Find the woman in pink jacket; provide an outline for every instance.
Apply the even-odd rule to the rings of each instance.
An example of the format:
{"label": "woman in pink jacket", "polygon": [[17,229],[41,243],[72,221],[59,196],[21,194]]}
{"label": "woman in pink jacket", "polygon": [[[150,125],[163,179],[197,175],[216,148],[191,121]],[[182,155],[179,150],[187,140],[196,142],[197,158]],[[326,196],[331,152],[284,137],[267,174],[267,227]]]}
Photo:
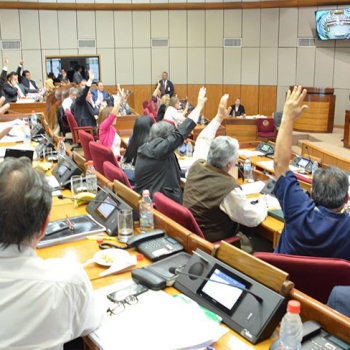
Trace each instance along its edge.
{"label": "woman in pink jacket", "polygon": [[117,133],[115,126],[117,122],[117,116],[119,112],[120,102],[121,104],[121,98],[119,92],[114,101],[114,107],[107,107],[100,111],[98,120],[99,128],[99,139],[101,144],[107,147],[111,148],[116,158],[119,158],[121,154],[125,154],[125,149],[120,147],[121,141],[120,137]]}

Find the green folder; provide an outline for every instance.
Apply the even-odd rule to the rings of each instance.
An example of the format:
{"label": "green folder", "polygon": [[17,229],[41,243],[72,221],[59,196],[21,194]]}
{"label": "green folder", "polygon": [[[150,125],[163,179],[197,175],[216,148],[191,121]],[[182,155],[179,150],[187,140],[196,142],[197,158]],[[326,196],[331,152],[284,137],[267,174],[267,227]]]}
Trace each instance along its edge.
{"label": "green folder", "polygon": [[284,222],[284,217],[282,209],[273,209],[268,211],[268,215],[269,215],[274,218],[280,221]]}

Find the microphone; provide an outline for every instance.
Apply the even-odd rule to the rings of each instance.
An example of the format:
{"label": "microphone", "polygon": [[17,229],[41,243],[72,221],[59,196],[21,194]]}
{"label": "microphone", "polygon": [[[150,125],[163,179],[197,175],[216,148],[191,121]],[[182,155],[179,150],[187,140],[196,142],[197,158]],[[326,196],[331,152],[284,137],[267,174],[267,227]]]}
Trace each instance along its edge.
{"label": "microphone", "polygon": [[[100,201],[93,199],[89,199],[79,198],[80,201],[91,202],[99,203],[108,205],[112,206],[116,208],[119,208],[119,204],[116,203],[111,201]],[[77,198],[72,197],[68,197],[61,194],[56,196],[58,197],[57,198],[62,200],[63,199],[71,199],[73,201]],[[107,196],[106,200],[108,198]]]}
{"label": "microphone", "polygon": [[309,160],[312,162],[313,162],[310,155],[308,148],[308,147],[306,144],[305,146]]}
{"label": "microphone", "polygon": [[246,293],[251,295],[260,303],[264,302],[263,301],[263,299],[261,297],[247,289],[239,286],[218,281],[204,277],[194,274],[184,273],[186,272],[179,271],[179,269],[174,267],[170,267],[168,271],[171,273],[173,273],[175,275],[180,275],[180,274],[199,279],[216,283],[221,284],[235,288],[239,289]]}

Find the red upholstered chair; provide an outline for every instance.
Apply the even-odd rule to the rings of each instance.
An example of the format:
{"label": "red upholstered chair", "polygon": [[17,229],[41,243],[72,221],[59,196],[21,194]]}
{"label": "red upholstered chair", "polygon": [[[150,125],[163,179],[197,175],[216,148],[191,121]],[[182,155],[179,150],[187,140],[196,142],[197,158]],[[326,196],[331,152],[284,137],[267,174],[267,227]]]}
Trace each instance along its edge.
{"label": "red upholstered chair", "polygon": [[88,161],[92,160],[92,157],[90,152],[89,143],[91,142],[95,142],[95,141],[92,135],[82,130],[80,130],[78,131],[79,139],[81,143],[86,161]]}
{"label": "red upholstered chair", "polygon": [[289,279],[294,282],[297,289],[323,303],[327,302],[330,293],[334,286],[343,285],[350,285],[350,262],[342,259],[328,258],[323,258],[281,254],[273,253],[257,252],[254,256],[288,273],[289,273]]}
{"label": "red upholstered chair", "polygon": [[117,180],[122,183],[126,186],[132,189],[134,188],[131,186],[127,176],[123,170],[119,167],[115,166],[115,165],[108,161],[107,161],[103,163],[104,175],[108,180],[112,181]]}
{"label": "red upholstered chair", "polygon": [[69,109],[66,109],[65,112],[69,126],[71,131],[73,143],[78,144],[70,149],[73,150],[75,150],[73,149],[79,147],[80,143],[80,141],[78,133],[79,130],[82,130],[89,133],[94,137],[93,132],[93,128],[90,126],[83,127],[79,127],[75,119],[75,118]]}
{"label": "red upholstered chair", "polygon": [[149,100],[144,100],[142,103],[142,105],[144,109],[147,108],[147,107],[150,102]]}
{"label": "red upholstered chair", "polygon": [[96,142],[90,142],[89,145],[90,151],[94,164],[95,170],[104,176],[105,176],[104,172],[103,163],[109,161],[117,167],[119,167],[118,163],[111,149]]}
{"label": "red upholstered chair", "polygon": [[257,121],[257,134],[258,138],[262,138],[266,139],[267,142],[269,139],[274,140],[276,139],[276,130],[274,120],[273,118],[258,118]]}
{"label": "red upholstered chair", "polygon": [[[190,231],[205,239],[204,235],[196,221],[193,215],[187,208],[180,204],[167,197],[160,192],[156,192],[153,197],[154,202],[157,210],[184,227]],[[224,240],[228,243],[234,245],[240,248],[240,237],[235,236],[228,238]],[[219,245],[220,241],[216,242],[212,242]]]}

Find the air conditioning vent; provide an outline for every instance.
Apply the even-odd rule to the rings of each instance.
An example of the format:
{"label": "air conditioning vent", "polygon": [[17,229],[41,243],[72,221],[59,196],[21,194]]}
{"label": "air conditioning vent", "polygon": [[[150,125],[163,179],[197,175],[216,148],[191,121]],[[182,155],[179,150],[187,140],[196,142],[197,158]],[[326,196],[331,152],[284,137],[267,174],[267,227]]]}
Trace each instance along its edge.
{"label": "air conditioning vent", "polygon": [[167,38],[159,38],[155,39],[151,39],[151,47],[155,47],[153,48],[160,47],[168,47],[169,45],[169,39]]}
{"label": "air conditioning vent", "polygon": [[224,38],[224,47],[241,47],[242,45],[242,39],[240,38]]}
{"label": "air conditioning vent", "polygon": [[81,48],[96,48],[96,40],[94,39],[78,39],[78,47]]}
{"label": "air conditioning vent", "polygon": [[3,40],[1,43],[2,50],[20,50],[21,48],[21,41],[19,40]]}
{"label": "air conditioning vent", "polygon": [[316,46],[315,39],[313,38],[298,38],[297,46],[300,47],[314,47]]}

